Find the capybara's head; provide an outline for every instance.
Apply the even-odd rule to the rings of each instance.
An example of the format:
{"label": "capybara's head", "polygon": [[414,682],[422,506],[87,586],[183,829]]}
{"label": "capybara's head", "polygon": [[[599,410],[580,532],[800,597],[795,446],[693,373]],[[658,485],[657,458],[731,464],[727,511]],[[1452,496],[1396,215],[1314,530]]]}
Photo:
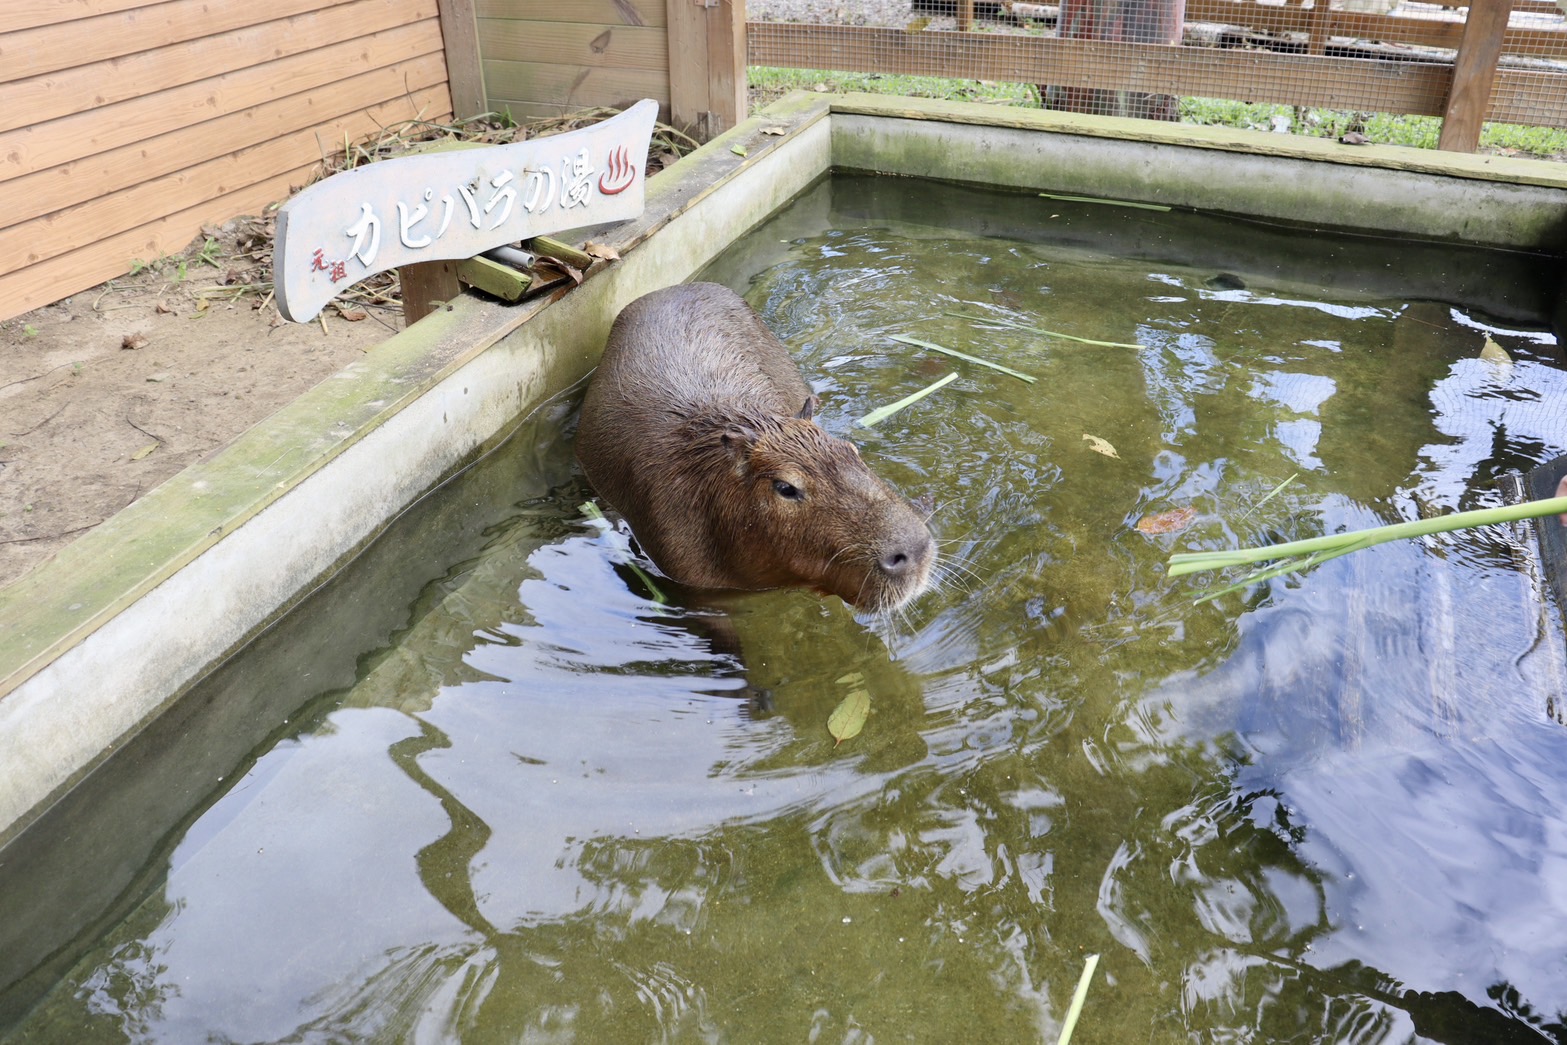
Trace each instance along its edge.
{"label": "capybara's head", "polygon": [[838,596],[859,610],[891,612],[913,599],[927,588],[936,559],[935,544],[922,516],[894,489],[870,470],[852,443],[829,435],[810,418],[811,402],[798,417],[711,419],[699,439],[706,443],[705,495],[713,544],[727,553],[726,567],[748,588],[807,586]]}

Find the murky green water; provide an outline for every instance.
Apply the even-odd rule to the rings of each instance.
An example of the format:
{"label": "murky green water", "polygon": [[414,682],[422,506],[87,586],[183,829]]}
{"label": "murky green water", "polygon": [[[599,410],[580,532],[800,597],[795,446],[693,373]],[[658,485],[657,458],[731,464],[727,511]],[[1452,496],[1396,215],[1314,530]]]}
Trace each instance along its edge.
{"label": "murky green water", "polygon": [[[910,494],[932,494],[949,580],[892,627],[857,622],[841,604],[796,591],[744,598],[731,616],[744,656],[716,649],[702,613],[654,605],[628,568],[625,540],[579,520],[582,491],[551,417],[465,481],[512,490],[493,507],[459,483],[445,514],[469,512],[462,561],[424,585],[431,549],[390,540],[418,594],[343,599],[342,615],[282,643],[256,685],[290,720],[165,839],[109,928],[15,1033],[37,1041],[1052,1041],[1087,955],[1103,955],[1074,1042],[1567,1041],[1567,764],[1562,633],[1519,540],[1493,531],[1384,546],[1202,605],[1162,571],[1169,552],[1293,538],[1498,501],[1491,480],[1567,452],[1567,387],[1553,339],[1528,312],[1553,277],[1537,262],[1309,236],[1212,220],[840,176],[738,248],[709,274],[742,290],[800,355],[831,430],[856,436],[872,465]],[[866,677],[874,707],[863,734],[835,750],[825,723],[853,671]],[[1037,385],[888,342],[893,332],[936,341],[1037,375]],[[867,434],[852,420],[955,369],[960,380]],[[956,319],[953,309],[1146,348],[1099,348]],[[326,634],[358,668],[341,682],[296,650]],[[1195,508],[1183,533],[1149,537],[1134,528],[1145,515]],[[389,603],[401,608],[389,631],[354,631]],[[1479,359],[1488,335],[1513,361]]]}

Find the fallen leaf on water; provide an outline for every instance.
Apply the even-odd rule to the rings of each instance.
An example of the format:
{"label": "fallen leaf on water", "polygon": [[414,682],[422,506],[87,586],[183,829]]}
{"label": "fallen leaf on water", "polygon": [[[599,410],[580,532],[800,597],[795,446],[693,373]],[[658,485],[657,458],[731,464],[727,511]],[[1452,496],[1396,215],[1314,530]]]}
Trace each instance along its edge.
{"label": "fallen leaf on water", "polygon": [[158,449],[159,443],[154,443],[145,446],[136,451],[131,455],[130,459],[134,461],[143,459]]}
{"label": "fallen leaf on water", "polygon": [[1512,359],[1506,351],[1491,338],[1487,336],[1479,356],[1483,360],[1498,364],[1512,364]]}
{"label": "fallen leaf on water", "polygon": [[1119,455],[1111,443],[1099,437],[1084,433],[1082,439],[1089,442],[1089,449],[1108,457],[1119,459]]}
{"label": "fallen leaf on water", "polygon": [[1195,508],[1188,506],[1142,517],[1136,524],[1136,529],[1140,532],[1150,535],[1167,534],[1181,531],[1191,524],[1197,513]]}
{"label": "fallen leaf on water", "polygon": [[148,343],[148,338],[143,334],[138,332],[124,335],[120,346],[122,350],[137,350],[145,347]]}
{"label": "fallen leaf on water", "polygon": [[860,688],[850,692],[839,704],[829,717],[828,730],[836,739],[835,747],[842,742],[855,736],[860,732],[868,716],[870,705],[869,692]]}

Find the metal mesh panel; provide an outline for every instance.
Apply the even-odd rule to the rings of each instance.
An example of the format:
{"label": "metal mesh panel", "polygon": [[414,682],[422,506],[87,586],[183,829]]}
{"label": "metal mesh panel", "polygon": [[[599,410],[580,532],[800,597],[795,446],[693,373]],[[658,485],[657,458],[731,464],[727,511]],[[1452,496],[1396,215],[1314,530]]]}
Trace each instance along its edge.
{"label": "metal mesh panel", "polygon": [[[1465,38],[1467,8],[1401,0],[1334,0],[1330,3],[1244,0],[1069,0],[1056,4],[997,0],[746,0],[752,88],[764,97],[792,86],[871,90],[1006,102],[1097,114],[1222,123],[1259,129],[1428,146],[1437,146],[1445,114],[1451,121],[1466,96],[1475,127],[1485,118],[1481,149],[1560,157],[1567,152],[1567,18],[1552,0],[1514,0],[1504,32],[1497,9],[1499,39]],[[1467,142],[1442,139],[1442,148],[1474,148],[1472,137]]]}

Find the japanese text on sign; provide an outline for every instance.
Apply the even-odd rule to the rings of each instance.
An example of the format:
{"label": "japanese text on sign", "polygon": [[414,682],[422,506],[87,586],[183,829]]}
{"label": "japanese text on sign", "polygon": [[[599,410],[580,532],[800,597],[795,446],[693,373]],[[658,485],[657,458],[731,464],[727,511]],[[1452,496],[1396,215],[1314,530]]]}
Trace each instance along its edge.
{"label": "japanese text on sign", "polygon": [[515,144],[428,154],[389,160],[333,176],[298,194],[280,209],[275,257],[278,306],[288,320],[307,321],[346,285],[380,271],[413,263],[472,257],[494,247],[553,232],[639,216],[643,205],[643,167],[658,106],[645,100],[615,118],[582,130]]}

